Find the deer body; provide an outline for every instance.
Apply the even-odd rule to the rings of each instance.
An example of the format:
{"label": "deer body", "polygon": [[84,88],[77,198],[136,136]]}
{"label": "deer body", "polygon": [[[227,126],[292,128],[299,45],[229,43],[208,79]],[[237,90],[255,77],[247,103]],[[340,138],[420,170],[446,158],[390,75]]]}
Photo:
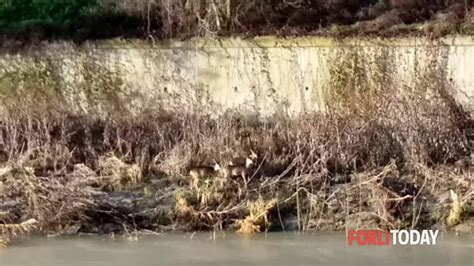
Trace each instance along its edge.
{"label": "deer body", "polygon": [[217,163],[213,166],[215,167],[204,166],[200,166],[194,167],[190,170],[189,174],[192,178],[191,183],[191,188],[195,188],[197,191],[198,187],[198,183],[200,178],[209,177],[218,177],[221,169],[220,167]]}
{"label": "deer body", "polygon": [[[233,158],[233,159],[229,161],[229,165],[232,166],[243,166],[247,165],[248,162],[247,160],[250,159],[253,164],[253,160],[256,160],[258,157],[256,153],[252,150],[249,151],[251,152],[250,155],[247,157],[239,157]],[[247,167],[249,166],[245,166]]]}
{"label": "deer body", "polygon": [[248,183],[247,176],[247,171],[249,167],[253,164],[253,162],[249,157],[245,158],[245,163],[242,165],[233,165],[231,164],[227,166],[223,169],[224,176],[227,178],[239,177],[243,178],[244,186],[247,187],[247,181]]}

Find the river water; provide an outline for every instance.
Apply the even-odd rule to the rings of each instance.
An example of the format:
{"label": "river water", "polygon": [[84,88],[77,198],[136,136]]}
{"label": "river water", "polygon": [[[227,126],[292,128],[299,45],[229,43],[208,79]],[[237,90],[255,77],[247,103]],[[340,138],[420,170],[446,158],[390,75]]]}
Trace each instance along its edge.
{"label": "river water", "polygon": [[58,265],[85,266],[127,266],[150,265],[201,265],[205,266],[220,265],[266,265],[277,266],[318,265],[381,265],[388,266],[427,265],[474,266],[474,239],[472,235],[456,236],[439,234],[437,246],[347,246],[345,234],[339,233],[320,233],[312,235],[303,235],[295,233],[272,233],[250,237],[242,237],[233,233],[219,234],[202,233],[200,234],[167,234],[162,236],[142,237],[138,239],[101,237],[47,238],[29,238],[18,241],[8,248],[0,251],[0,266],[54,266]]}

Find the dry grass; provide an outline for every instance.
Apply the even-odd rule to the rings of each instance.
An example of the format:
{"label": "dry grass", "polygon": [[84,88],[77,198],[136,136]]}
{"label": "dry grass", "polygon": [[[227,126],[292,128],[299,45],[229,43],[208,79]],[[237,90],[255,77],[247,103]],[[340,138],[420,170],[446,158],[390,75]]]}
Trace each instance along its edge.
{"label": "dry grass", "polygon": [[276,199],[271,199],[273,200],[266,201],[261,198],[256,201],[248,203],[248,209],[249,213],[244,219],[240,219],[236,220],[236,226],[239,228],[237,232],[243,234],[252,234],[260,232],[264,227],[267,231],[270,226],[270,222],[268,216],[270,211],[276,207],[277,201]]}
{"label": "dry grass", "polygon": [[[288,218],[295,217],[296,230],[342,229],[362,226],[374,228],[429,227],[443,219],[441,214],[435,217],[428,212],[439,194],[452,189],[461,203],[469,201],[472,194],[472,167],[458,168],[456,163],[472,153],[468,131],[474,127],[471,118],[456,105],[447,88],[431,80],[415,90],[391,88],[387,91],[339,89],[332,95],[328,113],[302,115],[297,118],[274,117],[259,121],[242,115],[226,114],[211,119],[205,109],[200,113],[186,113],[179,110],[169,113],[110,116],[107,120],[90,116],[55,113],[48,107],[35,111],[17,106],[0,117],[0,147],[8,156],[9,162],[2,164],[0,171],[0,210],[12,213],[9,224],[19,224],[21,216],[37,219],[40,231],[64,232],[72,229],[88,231],[88,225],[122,223],[124,228],[157,228],[164,219],[178,229],[195,230],[229,228],[236,223],[242,232],[257,232],[267,228],[289,227]],[[251,147],[259,156],[250,172],[248,188],[238,180],[202,179],[196,191],[189,189],[187,171],[190,166],[211,164],[215,160],[224,164],[234,157],[245,153]],[[146,194],[148,200],[171,194],[174,201],[162,203],[174,208],[173,213],[156,213],[158,208],[153,201],[144,208],[134,189],[144,192],[143,186],[152,184],[151,180],[157,181],[156,192]],[[115,205],[103,202],[111,192],[129,197]],[[455,215],[461,219],[470,213],[465,211]],[[123,205],[128,203],[135,209],[125,211]]]}
{"label": "dry grass", "polygon": [[30,219],[19,224],[0,224],[0,248],[5,248],[10,241],[17,236],[26,234],[32,231],[37,228],[37,226],[38,222],[34,219]]}
{"label": "dry grass", "polygon": [[462,213],[462,204],[458,197],[456,193],[451,190],[450,191],[450,197],[452,202],[451,205],[450,211],[446,219],[446,223],[448,226],[452,226],[456,225],[460,222]]}
{"label": "dry grass", "polygon": [[112,154],[107,154],[107,155],[99,157],[98,162],[101,182],[102,184],[111,185],[111,189],[115,191],[121,190],[122,188],[136,185],[142,182],[143,178],[142,169],[136,164],[128,164],[123,162],[123,161]]}

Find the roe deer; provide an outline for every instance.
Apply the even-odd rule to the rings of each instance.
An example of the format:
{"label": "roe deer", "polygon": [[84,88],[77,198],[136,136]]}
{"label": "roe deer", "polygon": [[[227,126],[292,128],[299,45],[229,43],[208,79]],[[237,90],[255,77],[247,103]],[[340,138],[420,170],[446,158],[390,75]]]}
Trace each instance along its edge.
{"label": "roe deer", "polygon": [[253,164],[253,161],[257,159],[258,157],[256,153],[252,150],[250,150],[250,153],[248,157],[236,157],[229,161],[228,165],[233,166],[244,166],[248,167],[247,168],[251,165],[246,166],[248,161],[246,160],[250,159],[252,163],[250,164]]}
{"label": "roe deer", "polygon": [[191,168],[189,174],[192,178],[191,183],[191,189],[193,188],[198,189],[198,183],[200,178],[207,177],[216,177],[220,174],[221,168],[220,166],[216,161],[213,167],[205,166],[198,166]]}
{"label": "roe deer", "polygon": [[238,176],[242,177],[244,184],[245,187],[247,187],[247,171],[249,167],[253,164],[253,162],[248,156],[245,160],[245,164],[243,165],[230,165],[226,166],[223,170],[224,176],[227,178],[238,177]]}

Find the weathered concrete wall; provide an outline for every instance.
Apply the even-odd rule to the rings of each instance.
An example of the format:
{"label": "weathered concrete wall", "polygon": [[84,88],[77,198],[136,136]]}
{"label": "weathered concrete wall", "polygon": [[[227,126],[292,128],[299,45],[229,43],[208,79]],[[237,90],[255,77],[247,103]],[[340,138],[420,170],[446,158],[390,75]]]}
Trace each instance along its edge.
{"label": "weathered concrete wall", "polygon": [[249,40],[233,39],[210,40],[206,39],[196,39],[184,42],[171,42],[152,45],[139,41],[111,41],[84,44],[78,47],[63,43],[50,44],[36,49],[0,52],[0,96],[5,104],[20,100],[30,99],[33,104],[40,99],[66,101],[72,110],[91,112],[154,110],[158,107],[173,108],[197,108],[210,105],[217,113],[229,108],[258,113],[265,116],[280,112],[293,115],[305,112],[324,110],[328,93],[343,93],[350,89],[363,94],[366,88],[411,88],[424,93],[423,87],[427,84],[447,84],[453,87],[456,98],[470,111],[474,111],[474,37],[454,37],[433,41],[415,38],[401,39],[350,39],[338,40],[315,37],[287,39],[263,37]]}

